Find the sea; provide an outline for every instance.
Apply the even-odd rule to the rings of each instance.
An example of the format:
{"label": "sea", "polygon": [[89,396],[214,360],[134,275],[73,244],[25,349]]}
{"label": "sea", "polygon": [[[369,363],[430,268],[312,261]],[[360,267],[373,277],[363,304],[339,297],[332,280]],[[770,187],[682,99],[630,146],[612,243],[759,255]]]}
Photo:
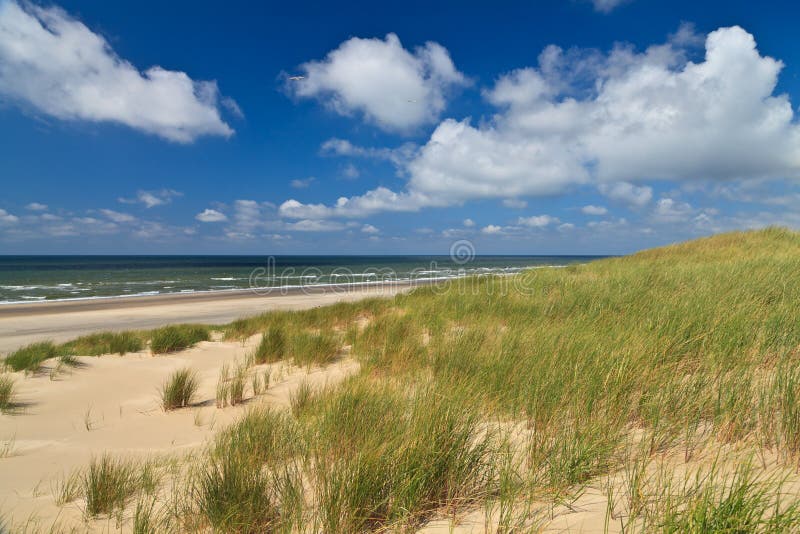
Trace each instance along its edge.
{"label": "sea", "polygon": [[206,256],[0,256],[0,304],[65,300],[113,298],[152,295],[274,288],[293,288],[439,280],[475,275],[511,275],[527,269],[585,263],[600,258],[596,256],[473,256],[467,255],[439,256]]}

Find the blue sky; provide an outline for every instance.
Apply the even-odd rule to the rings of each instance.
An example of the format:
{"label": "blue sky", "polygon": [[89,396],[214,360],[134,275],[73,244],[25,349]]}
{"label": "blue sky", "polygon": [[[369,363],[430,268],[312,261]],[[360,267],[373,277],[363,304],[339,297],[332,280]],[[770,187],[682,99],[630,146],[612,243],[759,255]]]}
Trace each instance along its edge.
{"label": "blue sky", "polygon": [[56,4],[0,1],[0,253],[309,253],[446,253],[454,239],[472,240],[478,253],[555,254],[622,253],[716,232],[773,225],[800,226],[797,180],[800,169],[800,127],[795,113],[800,94],[800,48],[795,45],[797,6],[789,2],[686,2],[561,0],[501,3],[490,9],[477,2],[330,3],[326,5],[249,3],[63,1]]}

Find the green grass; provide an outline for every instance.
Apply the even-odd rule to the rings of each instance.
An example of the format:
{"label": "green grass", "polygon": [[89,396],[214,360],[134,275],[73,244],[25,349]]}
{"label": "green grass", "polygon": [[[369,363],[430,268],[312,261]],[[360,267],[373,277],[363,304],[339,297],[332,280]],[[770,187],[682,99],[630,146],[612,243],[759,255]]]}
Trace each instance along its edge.
{"label": "green grass", "polygon": [[129,331],[122,332],[103,332],[80,337],[63,344],[59,346],[58,351],[63,354],[68,354],[86,356],[96,356],[106,354],[116,354],[123,355],[129,352],[136,352],[143,349],[145,345],[145,340],[142,333]]}
{"label": "green grass", "polygon": [[132,332],[123,332],[117,333],[105,332],[80,337],[57,346],[51,342],[37,342],[22,348],[8,355],[4,361],[5,365],[15,371],[37,372],[45,360],[52,358],[59,357],[62,364],[69,366],[77,366],[76,356],[95,356],[114,353],[122,354],[141,350],[144,346],[143,334]]}
{"label": "green grass", "polygon": [[227,406],[235,406],[244,402],[245,390],[248,374],[248,367],[244,364],[238,364],[234,365],[232,370],[228,364],[223,364],[219,374],[216,391],[216,404],[218,408],[223,408]]}
{"label": "green grass", "polygon": [[16,394],[15,393],[15,384],[12,377],[5,375],[0,375],[0,412],[4,413],[13,410],[15,403]]}
{"label": "green grass", "polygon": [[92,517],[111,514],[116,511],[124,509],[126,505],[135,495],[150,494],[158,487],[159,480],[153,465],[149,463],[141,464],[126,460],[113,458],[107,454],[93,459],[82,476],[82,489],[81,494],[85,499],[86,515]]}
{"label": "green grass", "polygon": [[210,330],[208,327],[199,325],[173,325],[153,330],[151,334],[151,339],[150,348],[153,354],[158,354],[176,352],[188,348],[201,341],[208,341],[210,338]]}
{"label": "green grass", "polygon": [[271,363],[285,359],[287,356],[287,347],[286,334],[284,330],[281,326],[272,326],[263,335],[261,340],[254,354],[254,363],[258,364]]}
{"label": "green grass", "polygon": [[301,366],[309,366],[313,364],[322,365],[332,363],[338,356],[340,349],[340,344],[335,335],[329,332],[312,333],[301,331],[294,334],[291,339],[291,354],[296,365]]}
{"label": "green grass", "polygon": [[456,391],[444,396],[429,388],[409,390],[386,383],[356,378],[340,387],[314,395],[299,417],[308,430],[312,477],[315,482],[318,520],[325,532],[358,532],[379,528],[405,529],[417,525],[437,509],[468,505],[490,492],[496,482],[492,461],[496,444],[491,433],[481,431],[479,414],[476,405]]}
{"label": "green grass", "polygon": [[19,349],[13,352],[6,357],[4,361],[5,366],[15,371],[23,371],[32,373],[39,370],[43,362],[58,355],[57,347],[51,342],[38,342]]}
{"label": "green grass", "polygon": [[185,407],[191,405],[195,397],[199,384],[196,372],[188,368],[184,368],[176,371],[169,376],[162,386],[161,391],[161,400],[162,408],[167,411]]}

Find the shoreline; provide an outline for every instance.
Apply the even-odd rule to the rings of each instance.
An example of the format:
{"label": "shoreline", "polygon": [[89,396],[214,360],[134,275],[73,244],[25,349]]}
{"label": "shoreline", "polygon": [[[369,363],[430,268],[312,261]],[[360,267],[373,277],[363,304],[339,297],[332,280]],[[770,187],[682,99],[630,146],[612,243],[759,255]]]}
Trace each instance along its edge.
{"label": "shoreline", "polygon": [[5,355],[31,343],[42,341],[64,342],[83,335],[105,331],[140,330],[181,323],[224,324],[240,318],[272,311],[299,310],[374,297],[390,297],[433,282],[416,282],[328,286],[286,288],[260,295],[247,290],[227,290],[198,293],[181,293],[117,298],[21,303],[0,306],[0,355]]}
{"label": "shoreline", "polygon": [[200,302],[210,302],[224,300],[239,299],[276,298],[301,295],[312,297],[330,294],[344,295],[354,292],[373,291],[377,292],[386,291],[396,293],[398,289],[403,289],[426,285],[437,282],[445,282],[456,278],[429,279],[394,281],[302,286],[288,286],[265,288],[255,291],[251,288],[208,290],[154,294],[99,296],[47,300],[0,302],[0,318],[80,311],[90,311],[170,304],[189,301]]}

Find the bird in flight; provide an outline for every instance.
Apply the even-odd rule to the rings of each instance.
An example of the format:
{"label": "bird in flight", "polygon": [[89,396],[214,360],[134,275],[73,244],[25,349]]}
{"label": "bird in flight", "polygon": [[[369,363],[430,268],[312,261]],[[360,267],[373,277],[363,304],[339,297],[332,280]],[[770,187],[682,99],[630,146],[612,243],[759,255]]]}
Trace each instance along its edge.
{"label": "bird in flight", "polygon": [[305,79],[305,76],[290,76],[288,79],[288,80],[293,81],[299,81]]}
{"label": "bird in flight", "polygon": [[417,100],[414,100],[410,99],[406,102],[413,103],[417,103]]}

